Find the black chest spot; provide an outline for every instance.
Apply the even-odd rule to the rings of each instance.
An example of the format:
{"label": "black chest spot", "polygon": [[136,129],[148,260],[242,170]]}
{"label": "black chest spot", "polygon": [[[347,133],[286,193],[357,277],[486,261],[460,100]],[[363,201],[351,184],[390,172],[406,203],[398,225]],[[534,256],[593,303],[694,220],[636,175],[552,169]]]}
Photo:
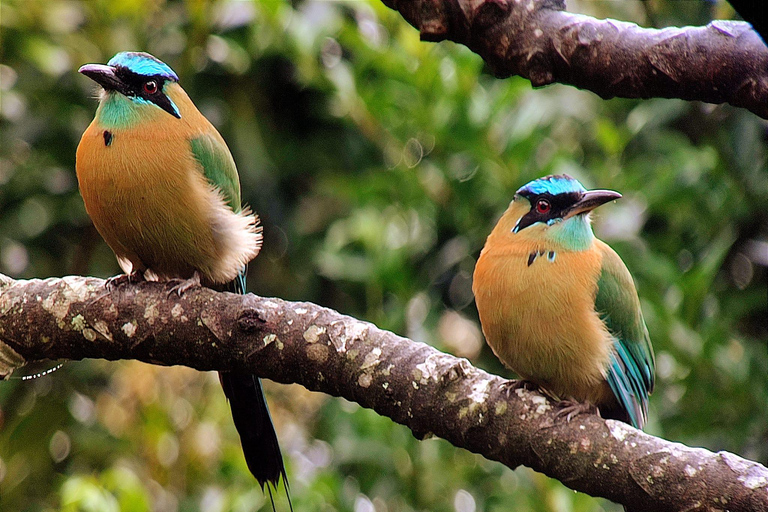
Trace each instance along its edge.
{"label": "black chest spot", "polygon": [[538,250],[529,254],[527,264],[530,267],[538,257],[546,254],[548,262],[554,263],[556,256],[556,251]]}
{"label": "black chest spot", "polygon": [[113,139],[113,135],[110,131],[106,130],[103,133],[103,135],[105,146],[109,147],[112,143]]}

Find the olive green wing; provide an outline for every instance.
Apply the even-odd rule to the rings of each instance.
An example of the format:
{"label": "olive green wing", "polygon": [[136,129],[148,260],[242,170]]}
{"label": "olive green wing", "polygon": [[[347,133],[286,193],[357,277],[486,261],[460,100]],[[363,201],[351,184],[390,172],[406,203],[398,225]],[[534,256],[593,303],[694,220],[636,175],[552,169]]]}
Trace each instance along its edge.
{"label": "olive green wing", "polygon": [[[190,140],[191,149],[194,157],[201,165],[205,177],[209,183],[219,190],[226,204],[235,212],[239,212],[241,208],[241,198],[239,178],[234,160],[226,144],[218,134],[202,134]],[[246,288],[245,271],[245,266],[230,285],[230,291],[237,293],[245,293]]]}
{"label": "olive green wing", "polygon": [[220,190],[225,201],[235,212],[240,211],[241,207],[240,187],[238,173],[232,156],[226,144],[221,138],[211,134],[204,134],[190,140],[191,148],[194,157],[201,164],[205,178],[215,187]]}
{"label": "olive green wing", "polygon": [[600,241],[599,246],[603,256],[602,266],[595,303],[596,310],[600,315],[614,340],[614,349],[608,371],[608,382],[617,399],[628,415],[632,424],[637,428],[642,428],[647,420],[648,398],[654,387],[655,379],[655,360],[648,332],[643,317],[637,292],[632,278],[622,259],[608,246]]}

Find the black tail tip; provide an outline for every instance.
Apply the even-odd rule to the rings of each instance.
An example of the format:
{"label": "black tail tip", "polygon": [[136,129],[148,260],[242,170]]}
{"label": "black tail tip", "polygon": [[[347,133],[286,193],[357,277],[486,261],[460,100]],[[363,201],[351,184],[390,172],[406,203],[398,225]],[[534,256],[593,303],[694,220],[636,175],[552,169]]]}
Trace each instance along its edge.
{"label": "black tail tip", "polygon": [[[262,480],[258,480],[263,492],[266,490],[270,500],[272,511],[276,512],[276,507],[273,492],[273,488],[276,492],[279,485],[280,478],[279,475],[276,479]],[[290,512],[293,512],[292,502],[289,490],[289,484],[284,468],[282,474],[282,478],[284,485],[285,492],[289,507]]]}

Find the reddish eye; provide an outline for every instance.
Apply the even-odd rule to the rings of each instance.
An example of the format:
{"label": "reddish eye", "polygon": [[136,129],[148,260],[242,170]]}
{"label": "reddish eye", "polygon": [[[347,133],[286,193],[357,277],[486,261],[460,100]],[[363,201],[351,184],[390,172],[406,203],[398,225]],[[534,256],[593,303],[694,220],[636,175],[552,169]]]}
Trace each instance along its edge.
{"label": "reddish eye", "polygon": [[541,214],[545,214],[549,212],[551,208],[550,202],[544,199],[539,199],[536,204],[536,208],[537,212]]}
{"label": "reddish eye", "polygon": [[156,93],[158,89],[158,86],[156,81],[152,80],[153,81],[148,81],[143,84],[143,88],[144,92],[151,95]]}

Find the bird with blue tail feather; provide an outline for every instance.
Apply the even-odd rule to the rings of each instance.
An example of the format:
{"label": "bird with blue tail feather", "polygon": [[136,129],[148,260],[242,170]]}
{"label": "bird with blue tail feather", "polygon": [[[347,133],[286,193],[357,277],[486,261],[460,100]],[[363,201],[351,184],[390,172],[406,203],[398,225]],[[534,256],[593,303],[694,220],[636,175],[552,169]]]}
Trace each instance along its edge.
{"label": "bird with blue tail feather", "polygon": [[[77,150],[76,163],[77,178],[86,209],[98,231],[114,252],[125,275],[108,280],[109,287],[146,279],[165,281],[180,280],[173,290],[179,294],[199,285],[245,294],[245,266],[259,253],[262,242],[262,230],[257,216],[241,204],[239,177],[232,155],[221,135],[199,111],[179,83],[179,78],[168,65],[151,55],[143,52],[120,52],[105,64],[86,64],[78,70],[100,86],[99,103],[94,119],[83,135]],[[231,372],[219,372],[220,381],[230,404],[235,425],[240,436],[247,466],[262,487],[267,489],[274,510],[272,490],[283,479],[290,507],[287,477],[278,441],[259,377]]]}
{"label": "bird with blue tail feather", "polygon": [[587,190],[575,179],[566,175],[553,175],[534,180],[517,190],[513,200],[489,236],[477,262],[473,278],[473,290],[485,338],[499,359],[527,382],[532,383],[561,402],[562,411],[570,418],[573,414],[596,407],[603,418],[617,419],[642,430],[647,421],[649,396],[654,388],[655,360],[634,282],[626,266],[614,250],[593,235],[589,213],[599,206],[622,197],[619,193],[608,190]]}

